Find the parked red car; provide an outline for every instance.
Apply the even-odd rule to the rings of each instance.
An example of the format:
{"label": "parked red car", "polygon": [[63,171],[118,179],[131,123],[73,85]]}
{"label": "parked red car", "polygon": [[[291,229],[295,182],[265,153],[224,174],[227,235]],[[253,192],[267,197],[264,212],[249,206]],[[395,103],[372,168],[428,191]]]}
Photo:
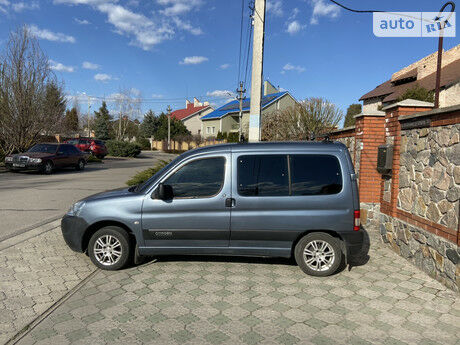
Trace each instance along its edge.
{"label": "parked red car", "polygon": [[66,141],[66,143],[72,144],[74,145],[79,149],[84,152],[89,152],[91,153],[98,158],[102,159],[107,155],[108,151],[103,141],[101,140],[94,139],[88,138],[74,138],[76,139],[71,139]]}

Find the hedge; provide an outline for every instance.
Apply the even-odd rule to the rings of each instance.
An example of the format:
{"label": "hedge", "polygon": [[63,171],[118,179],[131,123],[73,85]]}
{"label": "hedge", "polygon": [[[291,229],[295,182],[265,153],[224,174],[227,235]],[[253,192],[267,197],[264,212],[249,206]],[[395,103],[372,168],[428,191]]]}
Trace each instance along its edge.
{"label": "hedge", "polygon": [[106,142],[106,146],[108,150],[108,154],[112,156],[123,157],[134,157],[138,156],[141,152],[141,147],[139,144],[122,141],[112,140],[110,140]]}
{"label": "hedge", "polygon": [[149,168],[140,172],[135,175],[129,180],[125,183],[129,186],[132,186],[140,184],[144,182],[168,164],[171,160],[168,161],[164,160],[160,160],[153,168]]}

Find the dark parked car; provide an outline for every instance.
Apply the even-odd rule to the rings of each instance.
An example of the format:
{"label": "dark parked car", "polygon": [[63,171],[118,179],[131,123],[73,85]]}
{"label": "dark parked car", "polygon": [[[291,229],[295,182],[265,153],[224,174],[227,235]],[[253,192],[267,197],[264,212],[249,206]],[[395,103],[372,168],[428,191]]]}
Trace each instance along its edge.
{"label": "dark parked car", "polygon": [[82,170],[85,168],[86,160],[85,154],[72,145],[68,144],[45,143],[35,145],[26,152],[8,156],[5,159],[5,164],[6,168],[12,171],[29,170],[37,170],[50,175],[55,169],[60,168],[73,167],[77,170]]}
{"label": "dark parked car", "polygon": [[360,253],[363,242],[363,232],[360,228],[359,196],[356,177],[348,149],[341,142],[303,143],[266,143],[217,145],[188,151],[174,160],[142,185],[97,194],[75,203],[62,221],[62,232],[67,243],[74,251],[87,252],[94,264],[103,269],[113,270],[123,267],[134,253],[135,260],[141,255],[197,254],[294,257],[303,271],[311,275],[324,276],[332,274],[352,256]]}
{"label": "dark parked car", "polygon": [[70,139],[65,142],[76,146],[80,150],[84,152],[88,152],[92,154],[98,158],[103,159],[108,153],[105,143],[101,140],[89,138],[78,138],[74,139]]}

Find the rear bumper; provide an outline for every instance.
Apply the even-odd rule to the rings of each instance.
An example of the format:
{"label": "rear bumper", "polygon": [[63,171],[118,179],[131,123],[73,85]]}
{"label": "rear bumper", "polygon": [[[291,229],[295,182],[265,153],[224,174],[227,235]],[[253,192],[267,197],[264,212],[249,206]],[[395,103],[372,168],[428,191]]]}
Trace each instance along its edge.
{"label": "rear bumper", "polygon": [[84,252],[85,250],[83,241],[85,232],[88,226],[87,222],[83,219],[79,217],[65,215],[61,221],[61,229],[64,239],[66,243],[73,251],[80,252]]}
{"label": "rear bumper", "polygon": [[355,231],[341,232],[340,235],[342,238],[344,242],[344,244],[347,250],[347,256],[349,257],[353,257],[357,256],[362,252],[364,239],[364,234],[362,230],[358,230],[360,231]]}

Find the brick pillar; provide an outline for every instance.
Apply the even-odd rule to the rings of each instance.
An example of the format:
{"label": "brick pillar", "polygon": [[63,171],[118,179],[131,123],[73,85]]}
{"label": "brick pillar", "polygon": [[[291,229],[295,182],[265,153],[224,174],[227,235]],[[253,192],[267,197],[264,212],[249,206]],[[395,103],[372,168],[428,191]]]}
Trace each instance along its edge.
{"label": "brick pillar", "polygon": [[377,158],[378,146],[384,143],[384,129],[385,113],[377,111],[356,115],[356,131],[357,151],[360,150],[359,159],[359,182],[360,202],[367,203],[379,203],[381,190],[380,185],[380,176],[376,169],[377,167]]}
{"label": "brick pillar", "polygon": [[379,175],[379,179],[382,181],[381,186],[381,212],[389,215],[395,217],[397,209],[397,202],[399,187],[400,150],[401,142],[401,127],[398,116],[411,115],[417,112],[432,110],[433,106],[430,106],[428,102],[421,102],[408,99],[391,105],[384,108],[385,112],[385,143],[394,145],[393,148],[393,160],[391,177],[386,178]]}

